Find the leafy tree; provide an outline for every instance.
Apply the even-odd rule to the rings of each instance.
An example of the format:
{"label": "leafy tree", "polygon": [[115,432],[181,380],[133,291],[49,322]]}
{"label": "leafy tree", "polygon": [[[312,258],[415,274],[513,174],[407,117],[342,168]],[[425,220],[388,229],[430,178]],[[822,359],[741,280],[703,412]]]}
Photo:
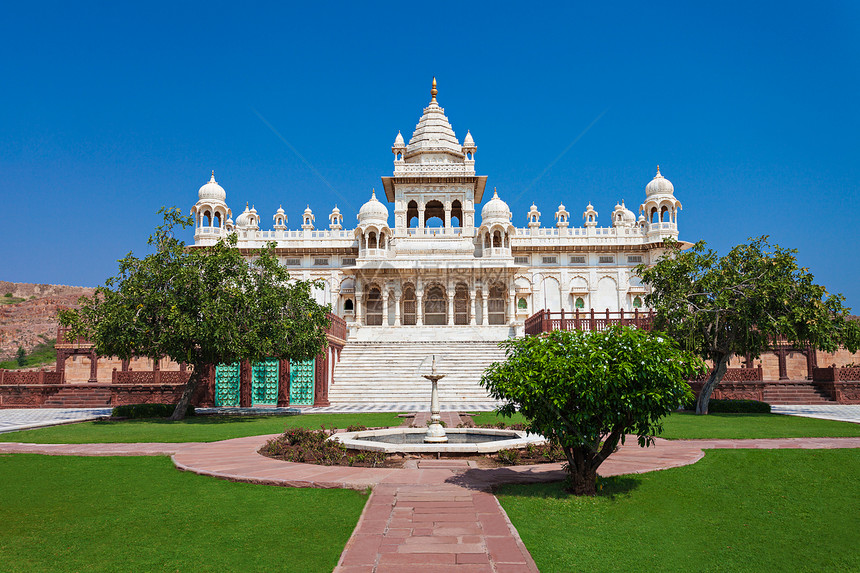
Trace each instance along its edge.
{"label": "leafy tree", "polygon": [[19,347],[16,354],[16,360],[18,367],[22,367],[26,365],[26,355],[25,350],[21,347]]}
{"label": "leafy tree", "polygon": [[702,241],[695,244],[690,250],[682,251],[678,242],[667,239],[665,255],[652,267],[639,266],[636,271],[652,289],[645,302],[656,310],[655,328],[663,330],[678,340],[684,348],[713,363],[713,369],[703,386],[695,407],[698,414],[707,414],[709,400],[714,389],[722,379],[732,356],[748,354],[756,358],[781,338],[794,345],[805,345],[831,352],[841,346],[856,352],[860,335],[857,322],[850,319],[850,309],[843,305],[844,296],[828,294],[824,287],[816,284],[807,268],[799,268],[795,257],[796,251],[769,244],[765,236],[735,247],[724,257],[720,257]]}
{"label": "leafy tree", "polygon": [[691,394],[687,380],[705,367],[699,358],[678,348],[677,343],[666,336],[629,327],[614,327],[600,332],[554,331],[545,335],[513,339],[500,343],[506,350],[506,362],[492,364],[480,381],[495,399],[507,400],[498,412],[508,416],[518,410],[528,419],[528,430],[542,435],[562,448],[567,459],[568,489],[577,495],[595,495],[598,466],[624,441],[626,434],[636,434],[640,446],[645,447],[653,443],[653,436],[662,430],[660,419],[677,408]]}
{"label": "leafy tree", "polygon": [[183,228],[193,224],[192,217],[184,217],[177,208],[162,208],[164,222],[148,240],[155,252],[141,259],[130,253],[119,261],[119,273],[96,290],[92,298],[82,297],[80,310],[66,310],[60,313],[60,323],[71,327],[71,336],[83,336],[92,341],[98,354],[126,359],[136,356],[167,357],[194,367],[171,419],[181,419],[207,365],[245,360],[254,361],[269,357],[284,359],[306,359],[319,354],[327,345],[324,330],[329,326],[328,309],[316,303],[311,296],[312,282],[291,280],[285,268],[279,265],[271,243],[250,261],[242,256],[232,234],[212,246],[189,248],[172,233],[176,226]]}

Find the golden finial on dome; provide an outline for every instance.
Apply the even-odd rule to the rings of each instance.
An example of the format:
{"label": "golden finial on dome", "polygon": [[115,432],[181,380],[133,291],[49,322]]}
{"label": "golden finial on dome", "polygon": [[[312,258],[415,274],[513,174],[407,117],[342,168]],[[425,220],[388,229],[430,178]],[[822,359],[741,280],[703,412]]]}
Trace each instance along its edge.
{"label": "golden finial on dome", "polygon": [[435,103],[437,94],[438,93],[436,79],[434,76],[432,82],[431,94],[432,100],[431,98],[431,103]]}
{"label": "golden finial on dome", "polygon": [[660,168],[658,164],[657,167],[657,172],[655,177],[662,177],[660,172]]}

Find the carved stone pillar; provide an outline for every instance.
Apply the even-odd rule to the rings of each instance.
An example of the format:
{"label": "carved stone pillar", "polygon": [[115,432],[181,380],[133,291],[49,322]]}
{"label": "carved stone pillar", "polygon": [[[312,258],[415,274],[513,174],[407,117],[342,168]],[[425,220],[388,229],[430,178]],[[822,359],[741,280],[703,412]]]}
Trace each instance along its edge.
{"label": "carved stone pillar", "polygon": [[416,326],[423,326],[423,292],[416,291]]}
{"label": "carved stone pillar", "polygon": [[813,372],[816,367],[817,369],[817,352],[815,348],[808,346],[806,351],[807,363],[807,380],[813,380]]}
{"label": "carved stone pillar", "polygon": [[98,365],[98,356],[94,350],[89,353],[90,361],[90,374],[88,382],[93,383],[98,381],[97,377]]}
{"label": "carved stone pillar", "polygon": [[448,309],[447,324],[451,326],[454,325],[454,293],[449,290],[448,293]]}
{"label": "carved stone pillar", "polygon": [[516,294],[513,290],[509,294],[509,323],[513,325],[516,321]]}
{"label": "carved stone pillar", "polygon": [[471,288],[469,293],[470,297],[470,315],[469,324],[473,326],[476,325],[476,318],[475,313],[476,307],[476,303],[475,299],[477,294],[474,288]]}
{"label": "carved stone pillar", "polygon": [[778,358],[779,372],[779,380],[788,380],[786,359],[787,355],[786,348],[780,347],[776,352]]}
{"label": "carved stone pillar", "polygon": [[325,407],[330,405],[328,398],[328,374],[329,362],[327,352],[316,356],[315,367],[315,378],[314,407]]}
{"label": "carved stone pillar", "polygon": [[384,289],[382,293],[382,310],[383,308],[382,325],[387,327],[389,324],[389,309],[388,305],[389,299],[389,290],[383,287]]}
{"label": "carved stone pillar", "polygon": [[401,326],[401,298],[402,294],[399,290],[395,289],[395,326]]}
{"label": "carved stone pillar", "polygon": [[55,372],[59,373],[60,379],[60,384],[65,383],[65,362],[68,355],[62,350],[57,350],[57,354]]}
{"label": "carved stone pillar", "polygon": [[355,323],[359,326],[363,324],[363,320],[362,297],[363,293],[357,290],[355,292]]}
{"label": "carved stone pillar", "polygon": [[488,294],[482,290],[481,296],[482,300],[482,325],[488,325]]}
{"label": "carved stone pillar", "polygon": [[452,205],[450,201],[446,201],[444,207],[444,226],[446,230],[446,234],[451,232],[451,221]]}
{"label": "carved stone pillar", "polygon": [[418,226],[420,230],[418,231],[419,235],[424,233],[425,221],[425,207],[423,203],[418,207]]}

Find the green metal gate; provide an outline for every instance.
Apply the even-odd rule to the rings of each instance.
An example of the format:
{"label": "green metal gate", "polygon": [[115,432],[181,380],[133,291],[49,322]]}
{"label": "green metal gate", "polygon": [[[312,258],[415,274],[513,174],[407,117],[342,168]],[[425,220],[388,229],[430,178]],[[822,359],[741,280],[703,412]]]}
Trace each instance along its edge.
{"label": "green metal gate", "polygon": [[219,364],[216,368],[215,393],[215,407],[232,407],[239,406],[240,400],[240,364],[238,362],[231,364]]}
{"label": "green metal gate", "polygon": [[308,360],[291,361],[290,372],[290,404],[303,405],[313,405],[314,401],[315,365],[315,359]]}
{"label": "green metal gate", "polygon": [[279,378],[279,361],[274,358],[269,358],[259,362],[254,363],[252,367],[251,392],[251,399],[252,405],[277,405]]}

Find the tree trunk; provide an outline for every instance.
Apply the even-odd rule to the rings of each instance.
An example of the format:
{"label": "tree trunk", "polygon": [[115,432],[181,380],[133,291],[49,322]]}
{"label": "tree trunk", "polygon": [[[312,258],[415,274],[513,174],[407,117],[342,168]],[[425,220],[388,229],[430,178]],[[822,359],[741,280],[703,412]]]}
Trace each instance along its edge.
{"label": "tree trunk", "polygon": [[708,414],[708,404],[714,389],[724,376],[727,369],[728,362],[732,354],[728,353],[721,356],[717,361],[714,369],[710,376],[703,386],[697,400],[696,409],[696,414],[700,415],[704,415]]}
{"label": "tree trunk", "polygon": [[569,486],[568,491],[577,496],[596,496],[596,484],[597,474],[596,470],[588,469],[580,472],[571,471],[569,475]]}
{"label": "tree trunk", "polygon": [[200,381],[204,369],[203,365],[198,364],[194,364],[192,372],[173,413],[169,418],[172,422],[184,419],[190,401]]}
{"label": "tree trunk", "polygon": [[567,471],[568,473],[567,486],[567,490],[577,496],[585,495],[592,496],[596,495],[596,481],[597,477],[596,466],[593,467],[593,453],[588,451],[587,448],[563,448],[568,461]]}

